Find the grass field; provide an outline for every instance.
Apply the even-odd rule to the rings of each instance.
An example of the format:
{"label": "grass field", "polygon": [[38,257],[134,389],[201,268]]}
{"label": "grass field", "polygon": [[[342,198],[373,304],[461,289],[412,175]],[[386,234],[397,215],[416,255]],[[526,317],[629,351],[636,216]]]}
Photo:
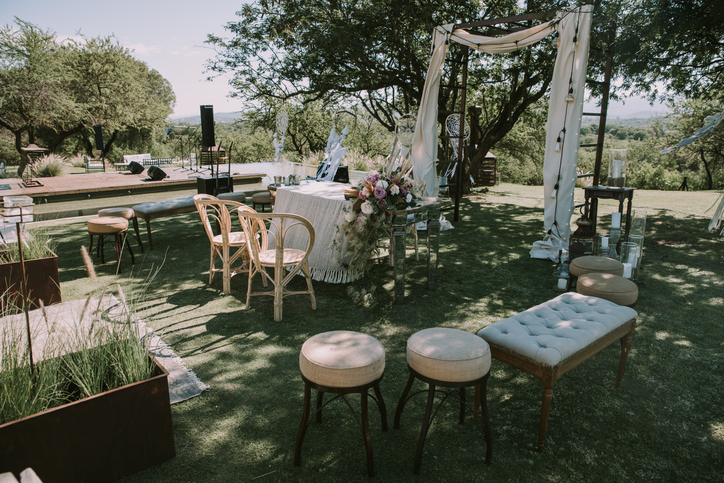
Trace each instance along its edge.
{"label": "grass field", "polygon": [[634,207],[648,210],[648,222],[639,288],[638,323],[622,386],[614,388],[619,351],[615,344],[563,377],[556,385],[544,452],[535,451],[542,385],[539,380],[494,360],[487,394],[493,434],[493,459],[490,467],[483,464],[485,450],[481,428],[471,416],[458,426],[455,403],[449,400],[438,413],[427,438],[420,477],[411,474],[425,397],[414,398],[406,407],[400,430],[380,431],[379,414],[370,413],[377,477],[367,479],[362,437],[346,406],[339,401],[326,409],[324,424],[310,426],[304,445],[302,467],[292,465],[295,438],[301,416],[303,389],[298,367],[299,348],[308,337],[320,332],[344,328],[375,335],[386,347],[386,373],[381,385],[390,423],[407,377],[405,340],[416,331],[432,326],[452,327],[471,332],[556,296],[553,263],[529,258],[531,244],[542,237],[542,188],[503,184],[484,194],[477,191],[463,201],[460,221],[442,235],[437,291],[426,290],[424,255],[419,262],[408,256],[406,304],[392,305],[392,273],[385,260],[376,265],[371,276],[380,285],[381,303],[371,308],[351,304],[346,286],[315,282],[318,308],[312,312],[308,296],[295,296],[284,300],[284,321],[275,324],[271,297],[254,298],[249,309],[245,307],[246,277],[232,278],[232,295],[222,295],[220,277],[208,286],[208,242],[196,213],[153,221],[155,251],[146,254],[131,273],[129,258],[124,258],[124,274],[116,278],[112,261],[96,267],[100,280],[94,284],[85,275],[79,247],[89,242],[83,219],[45,225],[57,238],[63,300],[80,299],[109,281],[136,287],[154,266],[162,268],[147,292],[143,317],[212,390],[172,408],[177,456],[170,461],[124,479],[128,482],[272,481],[276,482],[419,481],[549,482],[554,481],[723,481],[724,469],[724,291],[724,239],[707,231],[707,212],[719,194],[635,191]]}

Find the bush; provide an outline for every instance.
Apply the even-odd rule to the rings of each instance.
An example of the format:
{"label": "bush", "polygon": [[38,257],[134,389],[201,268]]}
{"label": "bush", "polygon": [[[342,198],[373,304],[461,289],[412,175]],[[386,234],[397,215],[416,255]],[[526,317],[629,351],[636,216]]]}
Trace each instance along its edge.
{"label": "bush", "polygon": [[54,177],[63,175],[65,164],[64,158],[53,154],[51,154],[41,158],[36,164],[34,171],[35,175],[39,177]]}

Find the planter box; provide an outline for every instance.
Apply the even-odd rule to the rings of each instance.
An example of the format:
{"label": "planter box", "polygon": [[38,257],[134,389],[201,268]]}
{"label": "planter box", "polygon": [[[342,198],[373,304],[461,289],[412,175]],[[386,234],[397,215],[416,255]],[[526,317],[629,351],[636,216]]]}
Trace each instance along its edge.
{"label": "planter box", "polygon": [[[29,297],[32,304],[38,308],[40,299],[46,306],[62,302],[57,259],[56,254],[49,250],[50,257],[25,261],[25,268],[29,292]],[[8,292],[11,297],[19,296],[22,300],[21,284],[22,271],[20,262],[0,263],[0,293]]]}
{"label": "planter box", "polygon": [[111,482],[174,457],[175,451],[167,378],[169,374],[156,362],[158,375],[143,381],[71,403],[0,426],[0,471],[10,471],[17,474],[31,466],[43,483],[66,482]]}

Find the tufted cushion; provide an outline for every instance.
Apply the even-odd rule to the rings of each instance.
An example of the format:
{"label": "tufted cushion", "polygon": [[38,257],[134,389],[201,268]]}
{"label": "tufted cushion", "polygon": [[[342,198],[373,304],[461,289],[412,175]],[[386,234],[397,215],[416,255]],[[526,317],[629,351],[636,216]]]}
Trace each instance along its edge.
{"label": "tufted cushion", "polygon": [[638,288],[635,283],[620,276],[606,273],[590,273],[579,277],[577,285],[577,290],[580,294],[598,297],[608,300],[619,305],[629,306],[636,303],[638,295]]}
{"label": "tufted cushion", "polygon": [[87,224],[88,232],[95,235],[115,234],[127,230],[128,226],[128,220],[120,217],[100,217],[88,220]]}
{"label": "tufted cushion", "polygon": [[609,258],[597,256],[584,256],[575,258],[570,265],[569,270],[572,275],[577,277],[589,273],[610,273],[621,276],[623,275],[623,265],[620,261]]}
{"label": "tufted cushion", "polygon": [[[179,197],[166,200],[142,203],[133,207],[135,214],[147,220],[171,215],[196,211],[195,203],[192,196],[186,196],[184,197]],[[230,200],[244,203],[246,199],[244,192],[232,192],[219,194],[218,198],[224,200]]]}
{"label": "tufted cushion", "polygon": [[351,331],[332,331],[315,335],[304,343],[301,350],[299,362],[302,375],[312,382],[323,386],[349,388],[365,385],[378,379],[384,373],[385,363],[385,351],[381,343],[375,337]]}
{"label": "tufted cushion", "polygon": [[600,298],[569,292],[513,316],[494,323],[478,332],[478,335],[493,345],[503,348],[542,365],[554,367],[604,336],[637,316],[637,312],[629,307],[624,307]]}
{"label": "tufted cushion", "polygon": [[98,211],[98,217],[121,217],[129,220],[135,216],[135,211],[131,208],[118,207],[116,208],[112,208],[102,209]]}
{"label": "tufted cushion", "polygon": [[464,382],[477,380],[489,372],[491,361],[490,349],[486,342],[473,334],[456,329],[444,328],[430,328],[415,333],[408,339],[407,348],[407,360],[410,367],[423,376],[445,382]]}

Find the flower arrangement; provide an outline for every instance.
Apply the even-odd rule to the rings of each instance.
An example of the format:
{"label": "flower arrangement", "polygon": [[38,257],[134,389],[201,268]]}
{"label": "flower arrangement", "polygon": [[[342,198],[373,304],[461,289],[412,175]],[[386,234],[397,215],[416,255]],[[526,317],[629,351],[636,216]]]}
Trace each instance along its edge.
{"label": "flower arrangement", "polygon": [[415,206],[423,185],[413,180],[408,176],[409,171],[399,167],[383,175],[373,169],[356,187],[344,191],[348,202],[344,208],[345,221],[338,229],[335,245],[340,246],[346,243],[348,258],[342,262],[353,276],[362,276],[369,268],[373,254],[377,251],[378,230],[387,222],[389,217],[388,210],[398,210]]}

